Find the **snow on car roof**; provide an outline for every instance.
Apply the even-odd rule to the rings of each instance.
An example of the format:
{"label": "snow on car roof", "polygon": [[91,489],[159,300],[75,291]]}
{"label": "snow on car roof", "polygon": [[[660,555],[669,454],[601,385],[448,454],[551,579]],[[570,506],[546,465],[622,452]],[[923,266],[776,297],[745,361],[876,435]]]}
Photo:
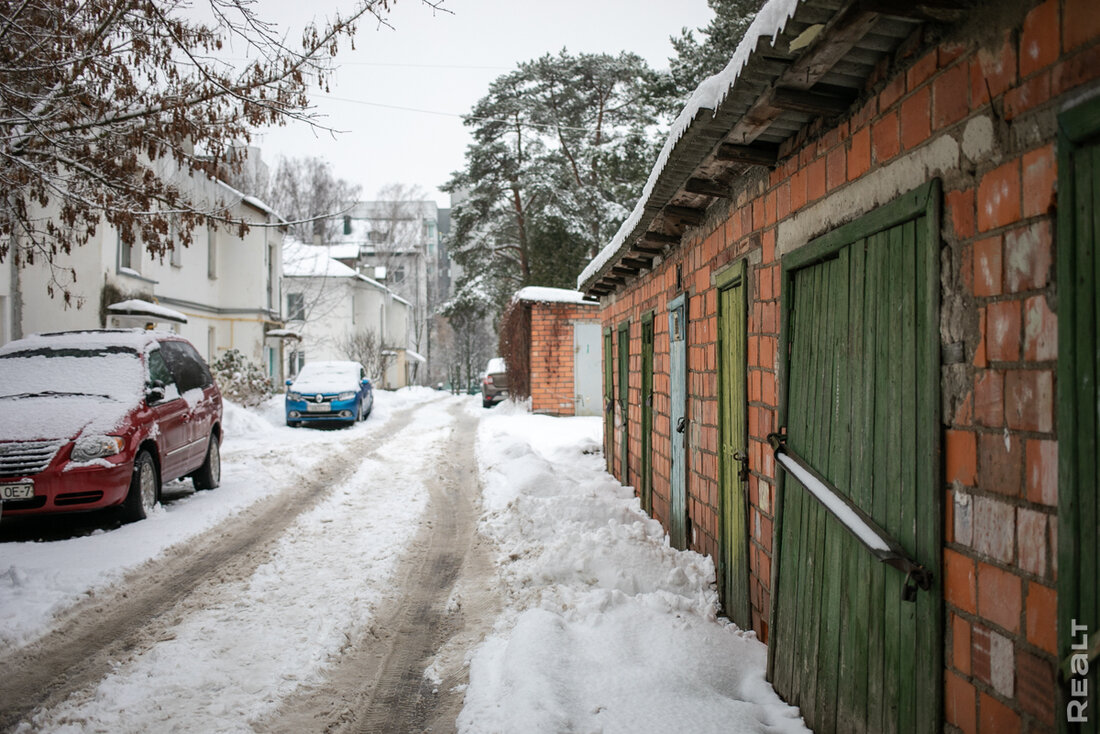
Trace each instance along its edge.
{"label": "snow on car roof", "polygon": [[503,373],[507,371],[505,358],[496,357],[489,360],[487,368],[487,373],[492,374]]}
{"label": "snow on car roof", "polygon": [[99,329],[75,331],[38,333],[8,343],[0,348],[0,355],[16,352],[40,349],[99,349],[112,346],[128,347],[140,352],[149,344],[159,339],[170,338],[179,339],[178,335],[168,331],[136,329]]}

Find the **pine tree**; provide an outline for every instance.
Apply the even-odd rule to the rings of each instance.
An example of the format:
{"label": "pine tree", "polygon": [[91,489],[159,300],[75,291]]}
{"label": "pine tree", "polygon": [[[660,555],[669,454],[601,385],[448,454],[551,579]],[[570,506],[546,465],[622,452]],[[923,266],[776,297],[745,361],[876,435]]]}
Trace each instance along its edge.
{"label": "pine tree", "polygon": [[702,42],[697,41],[693,31],[683,28],[679,37],[672,36],[670,40],[676,52],[676,56],[669,59],[672,76],[677,94],[681,100],[685,99],[707,78],[721,71],[729,62],[764,0],[706,0],[716,15],[707,26],[697,30],[705,37]]}

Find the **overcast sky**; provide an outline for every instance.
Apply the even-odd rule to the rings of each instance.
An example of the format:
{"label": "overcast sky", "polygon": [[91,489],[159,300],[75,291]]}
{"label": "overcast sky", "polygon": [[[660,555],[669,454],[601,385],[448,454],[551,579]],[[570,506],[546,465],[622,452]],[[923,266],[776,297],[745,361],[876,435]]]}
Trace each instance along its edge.
{"label": "overcast sky", "polygon": [[[392,29],[366,22],[360,27],[354,52],[345,43],[337,60],[338,67],[330,93],[315,93],[314,100],[327,125],[342,132],[334,137],[297,125],[262,132],[253,143],[262,148],[263,158],[272,168],[279,157],[318,156],[331,162],[337,176],[362,186],[362,198],[371,199],[387,183],[417,184],[442,206],[448,206],[448,195],[437,190],[462,163],[470,139],[460,118],[487,92],[489,83],[521,62],[566,48],[572,53],[634,51],[656,68],[666,68],[673,51],[668,39],[683,27],[694,29],[705,26],[713,15],[704,0],[444,0],[447,12],[435,11],[418,0],[398,0],[389,17]],[[284,25],[301,27],[303,7],[320,14],[333,6],[333,0],[261,0],[256,8]]]}

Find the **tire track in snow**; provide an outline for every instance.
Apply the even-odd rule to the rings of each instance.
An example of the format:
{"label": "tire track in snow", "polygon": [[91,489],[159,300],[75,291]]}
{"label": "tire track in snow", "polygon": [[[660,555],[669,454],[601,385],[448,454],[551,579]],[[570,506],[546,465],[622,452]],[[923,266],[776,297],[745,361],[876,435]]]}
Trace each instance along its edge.
{"label": "tire track in snow", "polygon": [[[93,705],[100,693],[93,692],[97,681],[121,680],[120,673],[148,652],[161,663],[149,675],[150,681],[162,676],[166,654],[160,646],[181,639],[179,630],[195,613],[232,610],[223,586],[251,578],[257,570],[272,562],[272,548],[289,528],[326,505],[350,477],[362,477],[356,470],[401,445],[396,441],[413,440],[428,427],[415,423],[418,404],[395,414],[383,430],[353,442],[308,476],[286,482],[286,490],[202,535],[135,572],[117,590],[76,606],[58,622],[56,631],[37,642],[0,659],[0,666],[19,675],[0,676],[0,728],[11,728],[37,708],[34,725],[25,724],[15,730],[47,729],[86,720],[89,727],[103,726],[115,731],[151,731],[161,727],[143,725],[92,723],[103,716],[102,709],[86,719],[74,704],[82,698]],[[156,696],[142,699],[141,708],[164,711],[165,702]],[[124,697],[115,704],[128,722],[135,708]],[[184,698],[219,697],[213,690],[204,691],[200,688]],[[67,714],[54,717],[51,710],[68,699]],[[328,530],[335,518],[315,520]],[[370,442],[388,434],[384,442],[371,446]],[[267,639],[268,646],[281,644],[279,640]],[[336,503],[349,499],[345,490]],[[277,580],[278,567],[270,567]]]}

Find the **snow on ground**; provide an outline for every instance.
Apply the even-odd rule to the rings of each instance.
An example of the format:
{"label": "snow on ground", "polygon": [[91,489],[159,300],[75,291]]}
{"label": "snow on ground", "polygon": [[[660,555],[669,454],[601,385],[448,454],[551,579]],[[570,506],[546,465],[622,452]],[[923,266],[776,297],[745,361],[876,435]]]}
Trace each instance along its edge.
{"label": "snow on ground", "polygon": [[164,494],[173,499],[158,507],[146,521],[63,541],[0,543],[0,614],[5,622],[0,628],[0,649],[23,645],[47,631],[55,615],[98,590],[118,583],[128,571],[226,520],[267,496],[276,488],[283,488],[295,473],[307,471],[325,459],[325,452],[307,450],[311,446],[319,446],[378,432],[390,414],[408,404],[429,400],[440,394],[424,389],[393,392],[376,391],[375,409],[367,421],[342,432],[286,428],[281,395],[273,397],[254,413],[227,402],[225,407],[222,486],[209,492],[192,493],[190,481],[168,483]]}
{"label": "snow on ground", "polygon": [[508,402],[482,421],[477,442],[485,511],[480,530],[495,543],[506,608],[488,639],[471,654],[470,682],[458,724],[459,732],[655,732],[659,731],[806,732],[797,709],[782,702],[764,678],[766,649],[753,635],[717,618],[713,563],[708,557],[672,549],[661,526],[641,512],[637,498],[603,470],[600,418],[553,418],[528,414]]}

